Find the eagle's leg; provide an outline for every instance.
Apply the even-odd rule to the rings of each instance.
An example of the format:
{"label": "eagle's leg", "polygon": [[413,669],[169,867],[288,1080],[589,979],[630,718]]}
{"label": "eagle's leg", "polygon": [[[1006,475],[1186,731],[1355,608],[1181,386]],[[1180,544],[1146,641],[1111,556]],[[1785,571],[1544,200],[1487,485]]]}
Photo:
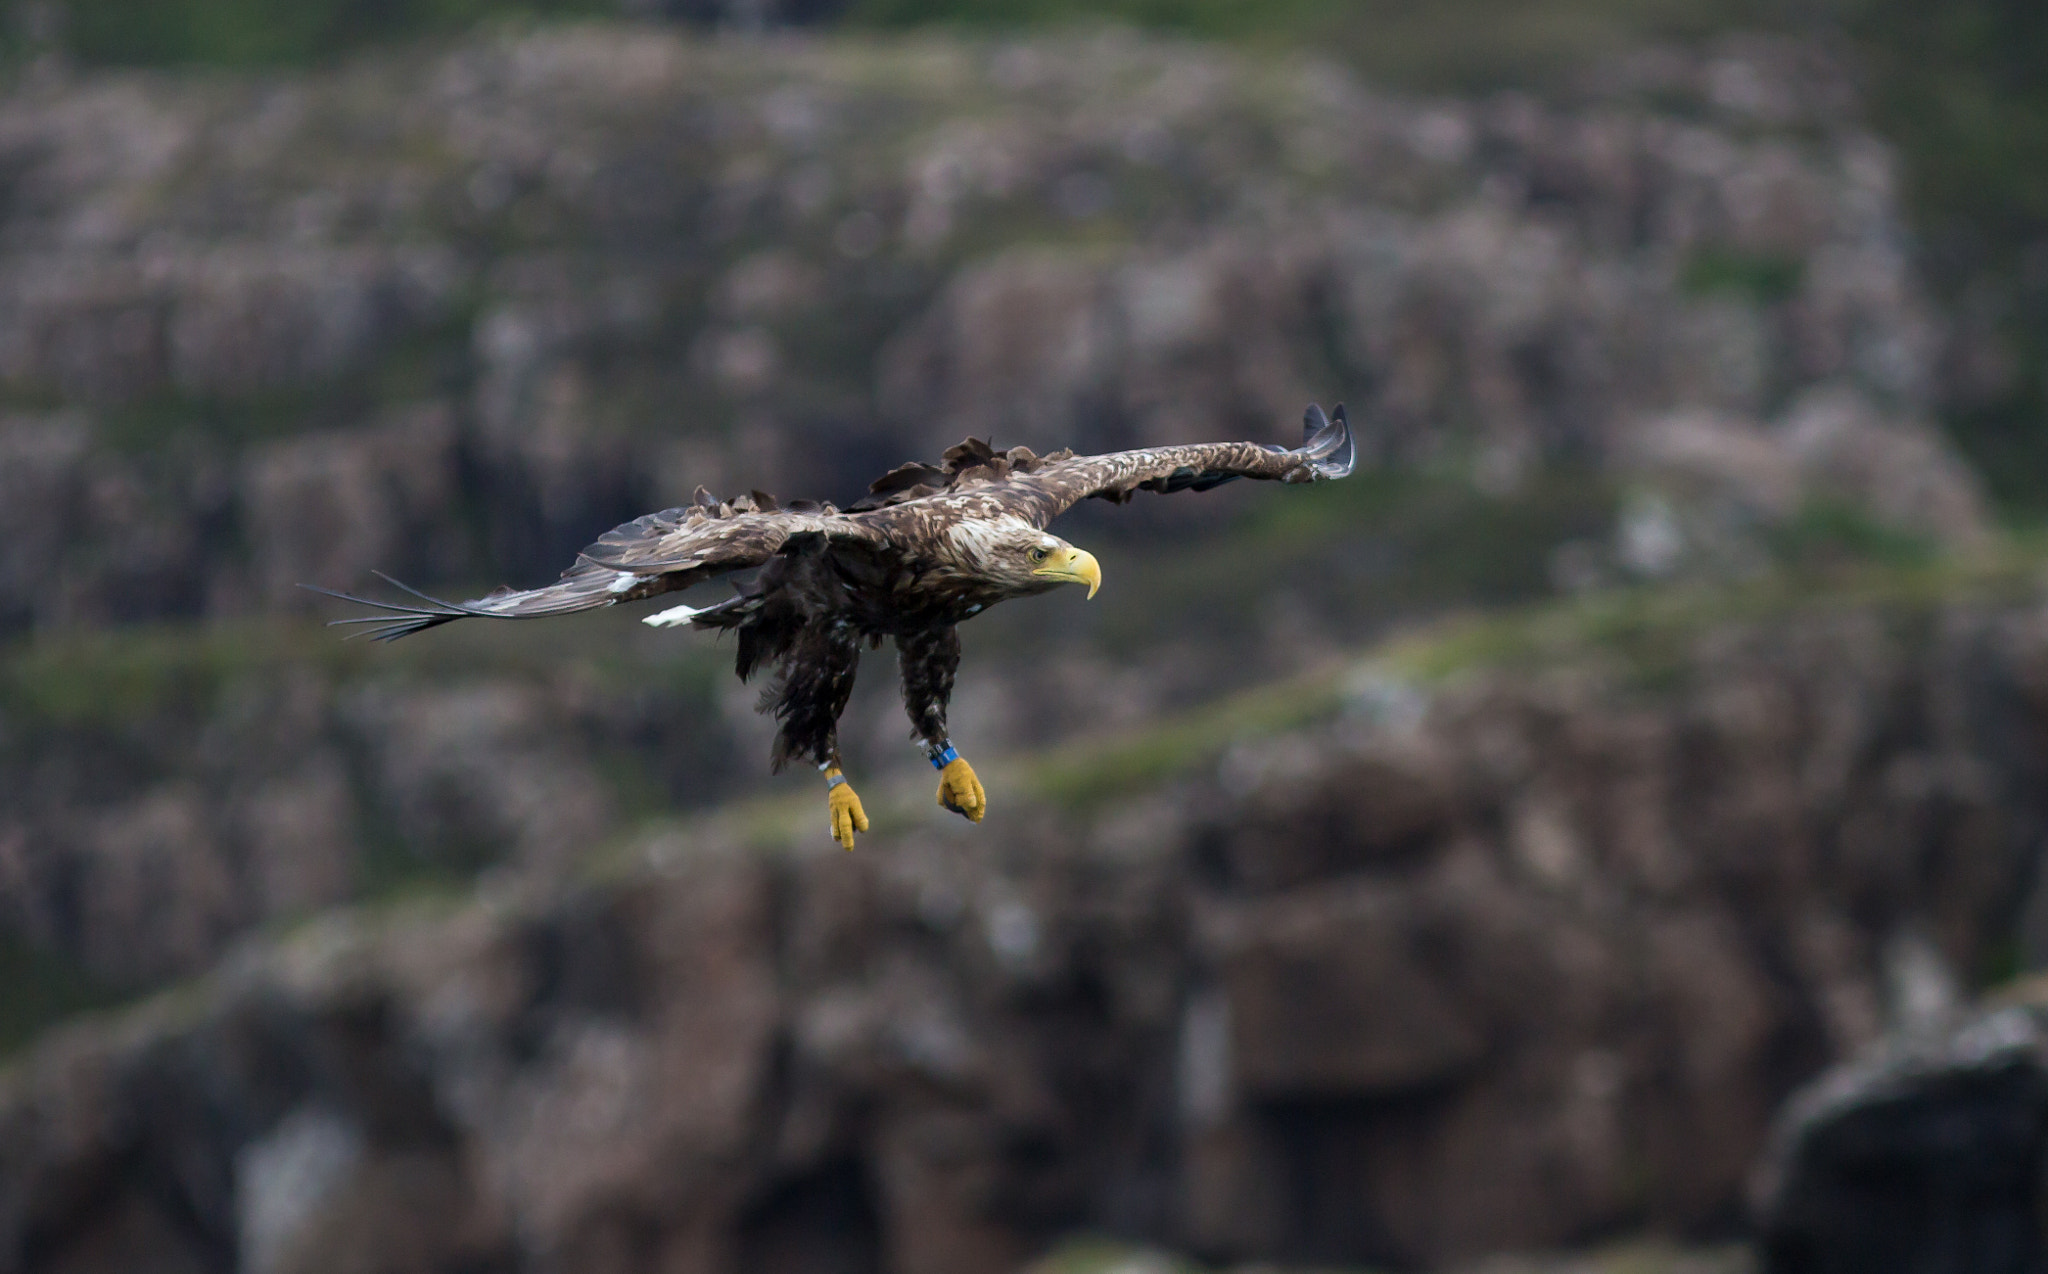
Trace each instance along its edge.
{"label": "eagle's leg", "polygon": [[860,648],[852,636],[820,623],[800,636],[783,660],[779,678],[763,702],[781,722],[774,753],[774,767],[779,770],[789,760],[801,758],[815,764],[826,778],[831,836],[847,850],[853,849],[855,832],[866,832],[870,827],[859,798],[843,773],[836,735],[837,721],[851,696]]}
{"label": "eagle's leg", "polygon": [[940,776],[937,803],[977,823],[985,816],[987,805],[985,790],[970,765],[955,752],[947,735],[946,715],[960,658],[960,643],[955,626],[947,625],[897,635],[904,704],[916,735]]}

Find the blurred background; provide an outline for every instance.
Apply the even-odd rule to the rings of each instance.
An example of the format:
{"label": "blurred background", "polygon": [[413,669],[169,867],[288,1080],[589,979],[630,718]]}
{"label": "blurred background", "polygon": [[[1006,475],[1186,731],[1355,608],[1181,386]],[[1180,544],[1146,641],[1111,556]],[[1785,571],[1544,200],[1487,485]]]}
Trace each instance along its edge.
{"label": "blurred background", "polygon": [[[1256,1267],[1679,1274],[2048,1269],[2048,877],[2048,8],[2015,0],[1095,0],[5,0],[0,65],[0,1273],[1154,1274]],[[1304,404],[1344,401],[1364,447],[1353,479],[1302,491],[1257,485],[1074,512],[1060,531],[1102,559],[1105,589],[1000,609],[969,626],[953,736],[989,782],[987,823],[945,816],[877,658],[841,730],[876,829],[851,856],[831,846],[815,781],[767,776],[768,729],[712,639],[645,629],[630,612],[343,645],[302,583],[361,590],[379,569],[448,596],[547,582],[598,532],[706,488],[850,501],[880,472],[974,434],[1043,451],[1233,438],[1292,442]]]}

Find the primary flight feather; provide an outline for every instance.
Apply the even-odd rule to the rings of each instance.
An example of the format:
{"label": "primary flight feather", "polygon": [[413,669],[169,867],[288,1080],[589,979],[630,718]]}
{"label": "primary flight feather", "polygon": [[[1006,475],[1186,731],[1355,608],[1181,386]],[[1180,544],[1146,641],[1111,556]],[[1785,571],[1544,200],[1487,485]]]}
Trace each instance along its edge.
{"label": "primary flight feather", "polygon": [[699,489],[695,503],[642,517],[602,535],[554,584],[451,604],[382,576],[417,600],[395,603],[331,593],[380,613],[333,621],[387,641],[462,618],[527,618],[564,614],[655,597],[731,572],[761,568],[730,600],[703,608],[677,607],[646,617],[648,624],[734,631],[738,639],[736,671],[743,680],[772,663],[778,675],[763,704],[780,722],[772,760],[777,771],[793,759],[813,763],[826,775],[832,835],[849,850],[869,821],[841,768],[835,727],[851,692],[861,645],[892,637],[898,648],[904,702],[915,732],[940,775],[939,803],[979,823],[986,810],[985,789],[948,739],[946,715],[961,650],[955,625],[1004,600],[1081,582],[1092,598],[1102,579],[1096,558],[1046,532],[1053,519],[1085,497],[1125,502],[1137,491],[1205,490],[1241,478],[1301,483],[1346,477],[1353,469],[1356,449],[1341,404],[1328,419],[1315,405],[1305,412],[1303,446],[1291,450],[1246,442],[1162,447],[1083,457],[1062,450],[1040,458],[1021,446],[1001,452],[974,438],[946,451],[941,465],[908,464],[875,481],[868,497],[844,510],[803,501],[784,506],[759,491],[722,502]]}

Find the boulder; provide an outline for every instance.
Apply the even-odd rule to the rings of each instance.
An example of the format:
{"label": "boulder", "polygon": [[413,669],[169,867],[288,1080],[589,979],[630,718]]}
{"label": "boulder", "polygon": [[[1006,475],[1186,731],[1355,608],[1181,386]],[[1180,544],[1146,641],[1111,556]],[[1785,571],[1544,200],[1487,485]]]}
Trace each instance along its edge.
{"label": "boulder", "polygon": [[2048,1238],[2042,1230],[2042,1167],[2048,1148],[2048,1022],[2037,989],[2024,999],[1896,1036],[1819,1077],[1793,1097],[1779,1117],[1754,1186],[1761,1268],[1768,1274],[1891,1273],[2026,1274],[2048,1263]]}

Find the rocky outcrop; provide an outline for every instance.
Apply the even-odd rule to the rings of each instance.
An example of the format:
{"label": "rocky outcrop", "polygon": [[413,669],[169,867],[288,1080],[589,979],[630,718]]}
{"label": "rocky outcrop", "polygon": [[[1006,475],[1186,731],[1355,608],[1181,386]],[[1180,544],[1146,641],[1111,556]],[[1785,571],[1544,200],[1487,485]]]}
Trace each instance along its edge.
{"label": "rocky outcrop", "polygon": [[[736,756],[735,734],[752,739],[748,695],[729,700],[714,692],[718,656],[643,658],[625,668],[571,655],[526,675],[451,647],[424,659],[360,658],[329,635],[260,625],[235,632],[157,636],[20,658],[0,671],[0,921],[14,940],[66,958],[111,988],[147,988],[206,969],[235,937],[271,919],[293,917],[412,881],[461,882],[493,864],[558,876],[598,845],[652,811],[703,805],[745,789],[760,761],[756,748]],[[348,499],[346,484],[324,493]]]}
{"label": "rocky outcrop", "polygon": [[[1277,435],[1307,400],[1344,397],[1382,461],[1466,462],[1497,493],[1552,463],[1613,468],[1691,506],[1633,441],[1705,412],[1718,422],[1718,451],[1783,451],[1793,475],[1756,491],[1739,463],[1681,463],[1710,477],[1707,503],[1782,522],[1804,501],[1845,499],[1926,538],[1969,539],[1982,526],[1975,486],[1924,422],[1937,325],[1912,284],[1886,150],[1859,129],[1840,74],[1810,50],[1750,41],[1704,57],[1629,64],[1565,107],[1511,96],[1473,103],[1380,96],[1328,64],[1261,61],[1127,35],[1000,43],[702,39],[663,29],[590,26],[478,38],[445,53],[390,54],[291,82],[27,75],[0,102],[0,519],[0,624],[41,629],[306,605],[288,583],[357,584],[375,567],[435,580],[544,579],[605,526],[709,486],[848,498],[883,468],[983,430],[1040,447],[1104,448],[1169,438]],[[1712,518],[1682,519],[1670,553],[1579,555],[1579,573],[1657,573],[1720,561]],[[335,490],[297,499],[308,465],[336,474]],[[1825,389],[1824,428],[1800,396]],[[1903,465],[1916,495],[1890,495]]]}
{"label": "rocky outcrop", "polygon": [[1762,1268],[1772,1274],[1910,1271],[2027,1274],[2048,1260],[2041,1215],[2043,1153],[2048,1150],[2048,1020],[2044,1020],[2038,985],[1996,1007],[1921,1024],[1822,1076],[1788,1103],[1756,1182]]}
{"label": "rocky outcrop", "polygon": [[1732,1225],[1774,1107],[1798,1082],[1876,1039],[1887,1016],[1886,955],[1908,934],[1953,970],[1986,968],[2024,913],[2041,828],[2048,633],[2036,608],[1836,611],[1711,631],[1622,626],[1623,644],[1449,682],[1403,677],[1396,657],[1340,675],[1302,726],[1246,735],[1145,779],[1146,739],[991,783],[999,808],[977,828],[928,810],[923,780],[901,801],[870,791],[878,831],[852,856],[829,849],[810,801],[644,832],[573,889],[503,873],[469,902],[333,914],[281,940],[247,944],[204,981],[125,1015],[60,1029],[12,1068],[0,1106],[1,1269],[416,1268],[961,1271],[1012,1268],[1061,1231],[1088,1225],[1219,1256],[1434,1265],[1637,1227],[1696,1234]]}

